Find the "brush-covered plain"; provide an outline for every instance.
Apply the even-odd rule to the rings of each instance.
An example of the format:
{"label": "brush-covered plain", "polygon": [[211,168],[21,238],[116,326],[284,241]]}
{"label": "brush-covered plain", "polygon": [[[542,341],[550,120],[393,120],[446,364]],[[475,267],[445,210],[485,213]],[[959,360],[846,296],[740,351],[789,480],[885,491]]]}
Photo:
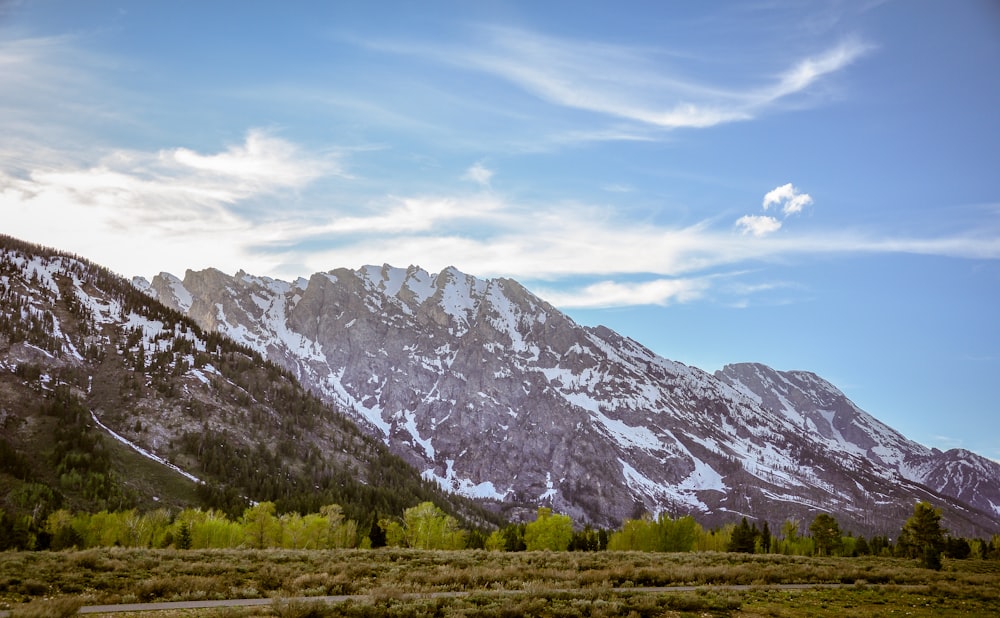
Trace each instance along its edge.
{"label": "brush-covered plain", "polygon": [[[988,560],[946,560],[940,572],[923,568],[914,560],[880,557],[842,558],[702,552],[669,554],[646,552],[539,552],[435,551],[404,549],[360,550],[195,550],[111,548],[56,552],[7,552],[0,555],[0,606],[16,616],[72,615],[80,605],[214,599],[272,598],[274,602],[258,607],[142,612],[130,615],[170,616],[621,616],[862,616],[885,615],[936,616],[1000,615],[1000,562]],[[785,590],[780,584],[837,584],[841,586]],[[358,595],[338,603],[327,603],[317,597]],[[692,591],[649,590],[675,586],[696,586]]]}

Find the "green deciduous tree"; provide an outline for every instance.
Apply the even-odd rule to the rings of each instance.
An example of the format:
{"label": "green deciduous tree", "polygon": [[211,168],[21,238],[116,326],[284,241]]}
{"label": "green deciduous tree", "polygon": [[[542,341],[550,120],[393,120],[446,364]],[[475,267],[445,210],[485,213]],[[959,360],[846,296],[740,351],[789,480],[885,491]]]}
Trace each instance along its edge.
{"label": "green deciduous tree", "polygon": [[466,534],[459,526],[457,521],[430,502],[425,502],[405,510],[402,521],[395,518],[383,518],[378,521],[379,528],[384,532],[386,546],[404,546],[423,549],[461,549],[465,547]]}
{"label": "green deciduous tree", "polygon": [[460,528],[456,519],[448,515],[431,502],[425,502],[404,511],[403,524],[406,542],[409,547],[424,549],[461,549],[465,547],[466,539],[466,533]]}
{"label": "green deciduous tree", "polygon": [[630,519],[624,522],[621,529],[611,534],[608,543],[608,550],[613,551],[655,551],[656,543],[656,536],[653,522],[648,518]]}
{"label": "green deciduous tree", "polygon": [[251,547],[259,549],[280,545],[281,535],[281,527],[275,514],[276,510],[274,502],[262,502],[245,510],[242,520],[246,540]]}
{"label": "green deciduous tree", "polygon": [[571,518],[567,515],[555,514],[547,507],[539,507],[535,521],[526,525],[524,535],[524,541],[528,551],[548,550],[555,551],[567,551],[573,535],[573,526]]}
{"label": "green deciduous tree", "polygon": [[673,519],[665,514],[660,514],[655,521],[648,517],[636,520],[626,520],[621,530],[612,534],[608,542],[608,550],[624,550],[670,552],[684,552],[691,551],[700,532],[700,527],[693,518],[689,516]]}
{"label": "green deciduous tree", "polygon": [[356,521],[345,519],[342,507],[336,504],[330,504],[322,506],[319,513],[326,520],[326,535],[325,548],[352,548],[358,546],[358,525]]}

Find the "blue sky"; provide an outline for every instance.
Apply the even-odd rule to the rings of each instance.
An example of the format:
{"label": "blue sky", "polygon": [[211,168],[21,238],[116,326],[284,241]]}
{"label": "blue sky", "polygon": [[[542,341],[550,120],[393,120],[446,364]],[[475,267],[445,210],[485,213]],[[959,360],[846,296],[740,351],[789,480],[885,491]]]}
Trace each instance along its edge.
{"label": "blue sky", "polygon": [[584,324],[606,324],[668,357],[709,370],[740,360],[814,371],[843,389],[857,404],[917,441],[943,449],[959,446],[1000,459],[1000,325],[1000,5],[989,1],[805,2],[545,2],[340,3],[28,1],[0,4],[0,232],[79,253],[128,276],[214,267],[290,279],[333,268],[388,263],[437,271],[451,264],[477,277],[513,276]]}

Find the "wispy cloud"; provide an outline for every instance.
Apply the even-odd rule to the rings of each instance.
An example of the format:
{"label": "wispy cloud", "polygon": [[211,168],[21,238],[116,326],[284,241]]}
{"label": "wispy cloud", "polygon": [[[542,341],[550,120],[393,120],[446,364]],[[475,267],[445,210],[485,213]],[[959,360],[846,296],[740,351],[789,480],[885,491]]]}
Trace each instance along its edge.
{"label": "wispy cloud", "polygon": [[469,180],[478,184],[486,188],[488,188],[494,173],[493,171],[485,167],[481,162],[477,162],[468,169],[463,176],[463,179]]}
{"label": "wispy cloud", "polygon": [[694,278],[659,279],[645,282],[630,282],[600,281],[575,290],[540,289],[539,291],[546,300],[557,306],[567,308],[601,308],[643,305],[666,305],[689,302],[701,298],[711,286],[709,278]]}
{"label": "wispy cloud", "polygon": [[703,128],[757,117],[779,102],[805,91],[826,76],[844,69],[865,54],[871,47],[856,39],[848,39],[814,56],[804,57],[778,72],[772,81],[741,88],[725,84],[715,84],[695,76],[695,70],[686,70],[676,57],[664,62],[669,55],[660,50],[549,36],[521,29],[493,26],[481,28],[476,45],[457,47],[430,44],[366,43],[386,51],[413,54],[499,77],[552,104],[622,119],[657,129]]}
{"label": "wispy cloud", "polygon": [[[79,44],[78,36],[63,35],[59,36],[8,38],[0,37],[0,99],[0,128],[6,140],[29,140],[33,143],[51,145],[61,141],[86,142],[88,138],[85,128],[134,126],[135,118],[125,109],[143,97],[116,87],[108,76],[129,63],[98,54]],[[23,162],[26,166],[34,163],[43,164],[49,160],[46,153]],[[6,164],[15,163],[0,151],[0,159]]]}

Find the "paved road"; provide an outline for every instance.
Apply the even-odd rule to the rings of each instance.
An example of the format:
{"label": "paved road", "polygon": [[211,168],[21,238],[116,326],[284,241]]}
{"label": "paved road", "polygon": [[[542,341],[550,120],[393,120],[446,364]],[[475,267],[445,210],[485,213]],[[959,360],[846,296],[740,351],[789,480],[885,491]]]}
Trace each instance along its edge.
{"label": "paved road", "polygon": [[[801,590],[819,588],[832,588],[851,587],[855,584],[778,584],[766,586],[736,585],[651,587],[560,589],[540,591],[528,590],[483,590],[400,594],[398,598],[405,599],[421,598],[426,599],[456,598],[474,595],[502,595],[588,593],[598,591],[609,591],[617,593],[668,593],[691,592],[702,590],[729,591],[737,591],[764,588],[782,590]],[[339,595],[335,596],[264,598],[141,603],[85,606],[80,608],[78,614],[99,614],[165,610],[207,609],[231,607],[269,606],[279,600],[283,602],[323,602],[329,604],[343,603],[348,601],[369,602],[375,597],[371,595]],[[0,618],[7,618],[11,613],[7,611],[0,611]]]}

